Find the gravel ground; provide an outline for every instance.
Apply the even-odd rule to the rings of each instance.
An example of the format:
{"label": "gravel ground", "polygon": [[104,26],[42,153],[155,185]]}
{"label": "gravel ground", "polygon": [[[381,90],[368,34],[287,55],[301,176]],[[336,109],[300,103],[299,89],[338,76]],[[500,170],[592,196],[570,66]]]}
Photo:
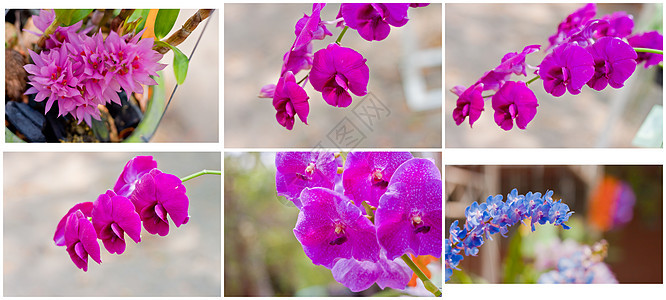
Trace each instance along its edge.
{"label": "gravel ground", "polygon": [[[113,186],[125,163],[136,154],[129,153],[4,153],[4,191],[3,216],[4,236],[3,258],[4,296],[221,296],[221,178],[215,175],[205,175],[184,183],[190,202],[190,221],[178,229],[172,225],[166,237],[154,236],[142,229],[142,240],[138,245],[128,240],[127,248],[122,255],[111,255],[102,247],[102,264],[98,265],[90,259],[88,272],[83,272],[73,264],[64,248],[55,246],[53,236],[57,224],[70,207],[79,202],[94,201],[97,196]],[[204,169],[221,169],[221,153],[158,153],[153,155],[161,170],[182,177]]]}

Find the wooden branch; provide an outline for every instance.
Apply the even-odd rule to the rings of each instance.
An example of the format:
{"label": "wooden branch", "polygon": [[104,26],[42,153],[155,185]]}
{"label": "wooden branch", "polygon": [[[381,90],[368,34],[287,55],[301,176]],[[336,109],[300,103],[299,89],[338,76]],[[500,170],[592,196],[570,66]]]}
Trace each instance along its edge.
{"label": "wooden branch", "polygon": [[[179,30],[175,32],[165,40],[162,40],[172,46],[176,46],[182,43],[196,28],[202,21],[209,17],[214,10],[212,9],[200,9],[192,16],[191,16]],[[162,54],[167,53],[170,49],[169,47],[159,46],[155,46],[152,48]]]}

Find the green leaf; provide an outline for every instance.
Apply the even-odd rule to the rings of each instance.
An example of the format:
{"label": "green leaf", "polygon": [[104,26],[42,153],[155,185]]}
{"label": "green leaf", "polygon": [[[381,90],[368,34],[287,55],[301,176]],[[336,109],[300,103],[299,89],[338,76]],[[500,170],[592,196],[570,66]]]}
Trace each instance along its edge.
{"label": "green leaf", "polygon": [[56,20],[61,24],[65,26],[70,26],[77,22],[82,20],[91,13],[94,9],[55,9],[56,16]]}
{"label": "green leaf", "polygon": [[189,62],[188,58],[181,51],[175,47],[171,47],[174,53],[174,71],[178,85],[182,85],[187,75]]}
{"label": "green leaf", "polygon": [[10,130],[6,127],[5,128],[5,142],[8,143],[25,143],[25,141],[21,139],[17,136]]}
{"label": "green leaf", "polygon": [[75,11],[72,9],[55,9],[56,19],[57,22],[66,26],[70,26],[68,25],[71,19],[73,11]]}
{"label": "green leaf", "polygon": [[94,10],[92,9],[75,9],[71,16],[70,23],[69,25],[71,25],[77,22],[82,20],[87,16]]}
{"label": "green leaf", "polygon": [[164,81],[161,72],[157,73],[161,76],[154,78],[158,85],[152,87],[152,96],[148,103],[144,116],[142,120],[130,136],[126,138],[123,142],[131,142],[135,143],[142,142],[149,142],[157,129],[158,126],[166,105],[166,97],[164,89]]}
{"label": "green leaf", "polygon": [[165,42],[161,41],[157,41],[155,44],[162,46],[171,48],[174,54],[174,58],[173,63],[174,72],[178,85],[182,85],[187,75],[189,60],[180,50],[173,46]]}
{"label": "green leaf", "polygon": [[158,12],[155,20],[154,31],[156,39],[161,39],[167,35],[173,27],[177,18],[179,13],[179,9],[160,9]]}
{"label": "green leaf", "polygon": [[127,22],[133,22],[138,20],[139,21],[136,27],[135,32],[136,33],[144,29],[144,28],[150,9],[136,9],[133,13],[128,19]]}
{"label": "green leaf", "polygon": [[98,120],[93,118],[92,120],[92,124],[91,128],[96,138],[101,142],[109,142],[110,140],[110,133],[103,119],[102,120]]}

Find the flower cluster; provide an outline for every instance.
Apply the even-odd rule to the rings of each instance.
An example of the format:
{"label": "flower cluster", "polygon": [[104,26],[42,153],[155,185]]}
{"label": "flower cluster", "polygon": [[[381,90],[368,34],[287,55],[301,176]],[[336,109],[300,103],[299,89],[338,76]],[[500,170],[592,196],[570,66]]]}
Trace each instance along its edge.
{"label": "flower cluster", "polygon": [[[645,67],[657,64],[664,60],[661,54],[637,52],[634,47],[662,50],[663,35],[655,31],[632,35],[634,24],[632,16],[620,11],[594,20],[596,5],[592,3],[577,10],[560,23],[555,34],[550,37],[545,57],[537,67],[530,66],[525,62],[526,55],[536,52],[542,47],[538,45],[528,45],[520,52],[510,52],[503,57],[499,65],[485,74],[469,87],[455,86],[452,90],[458,97],[453,113],[453,117],[457,125],[462,124],[468,116],[470,127],[477,121],[484,108],[484,98],[491,98],[495,122],[498,126],[507,131],[513,128],[514,121],[518,128],[525,129],[528,123],[536,116],[538,104],[535,94],[527,85],[538,79],[542,79],[544,91],[558,98],[568,92],[573,95],[579,94],[585,85],[599,92],[609,86],[617,89],[623,87],[625,82],[634,72],[638,63],[645,62]],[[527,76],[527,68],[535,70],[536,77],[526,82],[510,80],[512,74]],[[482,92],[490,90],[495,91],[492,95],[482,96]]]}
{"label": "flower cluster", "polygon": [[499,232],[502,236],[506,236],[509,226],[531,220],[531,230],[535,231],[535,224],[544,224],[548,223],[561,226],[565,229],[570,229],[565,223],[573,213],[569,211],[568,205],[552,199],[553,191],[547,191],[543,196],[540,192],[535,193],[529,192],[524,195],[519,195],[517,189],[513,189],[507,196],[505,203],[502,195],[489,196],[485,203],[480,204],[476,202],[467,207],[465,211],[466,221],[461,230],[456,219],[451,225],[448,237],[445,241],[445,252],[446,282],[450,279],[453,269],[456,269],[463,257],[462,252],[466,256],[477,256],[479,248],[484,242],[484,237],[492,240],[491,235]]}
{"label": "flower cluster", "polygon": [[567,255],[560,255],[557,261],[556,269],[543,274],[538,278],[538,283],[554,284],[558,283],[563,284],[588,284],[597,283],[601,284],[618,283],[618,282],[611,270],[603,261],[606,256],[608,248],[608,243],[604,240],[596,243],[592,246],[576,244],[573,252]]}
{"label": "flower cluster", "polygon": [[[36,94],[35,101],[40,102],[47,99],[45,112],[49,111],[57,101],[59,116],[70,114],[79,122],[84,121],[91,126],[91,118],[100,119],[100,113],[97,106],[112,102],[121,104],[118,94],[123,89],[128,96],[131,92],[143,93],[142,85],[157,85],[152,76],[158,76],[157,72],[167,65],[157,63],[163,56],[153,49],[153,38],[140,39],[141,34],[120,36],[113,31],[104,39],[101,32],[88,35],[91,28],[82,29],[81,21],[68,27],[58,27],[46,41],[44,50],[39,53],[28,50],[33,63],[25,66],[31,86],[25,94]],[[51,10],[41,10],[40,15],[32,18],[36,27],[44,32],[55,19],[55,12]]]}
{"label": "flower cluster", "polygon": [[407,254],[441,257],[442,184],[440,171],[431,160],[414,157],[408,152],[349,152],[343,167],[341,156],[331,153],[283,152],[276,155],[276,187],[278,195],[284,195],[301,210],[293,232],[314,264],[331,269],[334,279],[355,291],[365,290],[376,282],[382,289],[386,287],[404,289],[414,273],[401,257]]}
{"label": "flower cluster", "polygon": [[[348,27],[357,30],[360,36],[367,41],[382,41],[389,35],[391,27],[401,27],[408,22],[407,10],[411,7],[419,7],[428,5],[419,3],[412,4],[402,3],[381,4],[377,3],[341,3],[337,19],[332,21],[322,21],[321,12],[326,3],[313,3],[311,15],[304,14],[295,25],[295,39],[290,48],[284,55],[278,84],[268,84],[262,87],[259,96],[261,98],[272,98],[278,123],[289,130],[293,129],[296,115],[306,126],[309,109],[309,97],[304,89],[308,78],[316,92],[321,92],[326,103],[335,107],[348,107],[352,102],[351,94],[358,96],[366,96],[369,79],[369,69],[362,54],[350,48],[340,46],[340,39]],[[339,27],[345,26],[337,41],[313,53],[312,40],[322,40],[332,34],[326,26],[334,23]],[[301,70],[310,70],[308,75],[297,83],[295,77]]]}
{"label": "flower cluster", "polygon": [[65,246],[72,260],[77,267],[87,272],[88,257],[101,264],[100,249],[97,239],[102,240],[104,247],[111,253],[121,254],[125,251],[126,243],[125,233],[137,244],[141,241],[141,225],[151,234],[167,235],[169,231],[169,216],[176,227],[187,223],[189,219],[188,209],[189,203],[185,188],[179,178],[171,174],[164,173],[157,169],[157,164],[151,156],[137,156],[129,161],[124,168],[113,189],[102,194],[93,202],[85,202],[74,205],[58,223],[54,237],[54,241],[57,246]]}

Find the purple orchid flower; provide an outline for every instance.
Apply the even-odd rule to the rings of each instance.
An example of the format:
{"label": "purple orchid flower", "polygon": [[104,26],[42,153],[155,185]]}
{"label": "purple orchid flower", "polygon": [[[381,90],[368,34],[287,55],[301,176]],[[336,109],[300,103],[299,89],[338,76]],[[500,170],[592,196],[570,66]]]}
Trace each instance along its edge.
{"label": "purple orchid flower", "polygon": [[149,76],[159,76],[156,72],[167,66],[158,62],[163,55],[152,49],[153,43],[153,38],[143,39],[137,42],[134,38],[128,43],[124,37],[120,37],[117,33],[112,31],[105,41],[107,67],[108,71],[105,78],[106,83],[113,81],[117,82],[121,88],[125,90],[127,95],[133,92],[141,94],[144,90],[140,84],[154,85],[157,83]]}
{"label": "purple orchid flower", "polygon": [[327,36],[332,36],[332,34],[321,20],[320,14],[326,3],[313,3],[311,16],[304,15],[301,19],[298,20],[295,26],[295,33],[297,37],[293,47],[293,49],[298,49],[309,44],[313,40],[323,40]]}
{"label": "purple orchid flower", "polygon": [[632,32],[634,27],[634,23],[632,15],[630,15],[623,11],[618,11],[611,14],[603,16],[601,19],[607,21],[608,23],[601,26],[597,31],[595,37],[598,38],[606,36],[622,38],[629,36]]}
{"label": "purple orchid flower", "polygon": [[377,241],[375,227],[348,198],[341,194],[326,188],[307,188],[302,191],[300,198],[302,205],[294,231],[297,240],[302,244],[305,254],[317,265],[322,265],[330,269],[341,259],[348,259],[352,258],[361,261],[378,262],[380,249]]}
{"label": "purple orchid flower", "polygon": [[164,236],[168,234],[169,230],[168,215],[177,228],[187,223],[189,219],[188,209],[189,205],[189,200],[186,194],[186,189],[179,178],[171,174],[163,173],[157,169],[152,169],[140,178],[133,193],[131,194],[130,199],[141,219],[144,227],[149,233]]}
{"label": "purple orchid flower", "polygon": [[115,194],[112,190],[108,190],[105,194],[101,194],[94,203],[94,207],[92,213],[92,223],[98,237],[102,240],[105,247],[110,253],[122,254],[126,248],[125,239],[125,233],[138,244],[141,240],[140,236],[141,228],[141,220],[132,203],[128,198],[121,196]]}
{"label": "purple orchid flower", "polygon": [[376,282],[381,289],[388,287],[395,289],[405,289],[412,276],[413,272],[400,257],[392,261],[386,258],[386,251],[382,249],[380,255],[378,262],[364,261],[360,261],[353,259],[341,259],[337,261],[331,270],[335,280],[349,288],[353,292],[359,292],[368,289]]}
{"label": "purple orchid flower", "polygon": [[54,235],[54,241],[57,246],[66,246],[65,239],[65,229],[66,223],[69,218],[69,216],[79,210],[83,215],[83,216],[87,218],[92,216],[93,202],[83,202],[75,205],[67,212],[59,222],[57,226],[56,231]]}
{"label": "purple orchid flower", "polygon": [[[663,35],[656,31],[651,31],[629,37],[628,42],[632,47],[636,47],[654,49],[663,50]],[[650,66],[657,65],[663,61],[663,54],[650,53],[642,52],[638,52],[637,55],[637,63],[645,62],[644,68],[649,68]]]}
{"label": "purple orchid flower", "polygon": [[484,101],[482,94],[484,87],[483,83],[478,83],[466,89],[462,86],[457,86],[452,89],[459,97],[456,103],[456,107],[453,111],[453,117],[457,125],[460,125],[469,116],[470,128],[479,118],[481,113],[484,109]]}
{"label": "purple orchid flower", "polygon": [[306,188],[320,187],[330,189],[334,189],[337,182],[341,180],[341,175],[337,173],[338,167],[341,166],[341,159],[335,157],[335,154],[331,152],[280,152],[276,154],[275,163],[277,170],[275,179],[277,192],[278,196],[284,196],[298,208],[301,209],[302,205],[300,198],[301,192]]}
{"label": "purple orchid flower", "polygon": [[136,156],[127,162],[122,172],[117,180],[113,190],[118,196],[128,197],[132,194],[138,182],[141,177],[157,167],[157,163],[152,156]]}
{"label": "purple orchid flower", "polygon": [[266,84],[260,89],[259,98],[268,98],[272,99],[274,96],[275,91],[276,87],[276,84]]}
{"label": "purple orchid flower", "polygon": [[40,102],[48,98],[45,109],[45,113],[49,111],[53,104],[57,101],[59,111],[59,115],[65,115],[76,108],[77,104],[83,102],[80,91],[77,88],[79,84],[79,78],[74,75],[72,63],[69,59],[69,54],[66,48],[56,48],[49,51],[44,51],[38,54],[29,49],[29,52],[34,64],[28,64],[23,67],[30,75],[28,78],[32,86],[27,90],[25,94],[36,94],[35,101]]}
{"label": "purple orchid flower", "polygon": [[527,76],[527,72],[526,71],[528,67],[525,60],[527,55],[539,51],[541,45],[530,45],[525,47],[520,53],[514,52],[507,53],[502,59],[500,64],[492,70],[486,72],[477,82],[483,84],[483,91],[490,90],[496,91],[508,80],[512,74]]}
{"label": "purple orchid flower", "polygon": [[307,118],[309,111],[308,95],[302,87],[296,83],[295,78],[292,72],[288,71],[280,78],[274,90],[273,103],[274,108],[277,110],[276,117],[278,123],[289,130],[292,130],[296,116],[297,114],[301,121],[307,125]]}
{"label": "purple orchid flower", "polygon": [[500,72],[511,72],[517,75],[527,76],[526,70],[528,66],[525,61],[527,55],[536,52],[540,50],[541,45],[527,45],[520,53],[516,52],[512,52],[508,53],[503,57],[499,66],[495,68],[495,71]]}
{"label": "purple orchid flower", "polygon": [[297,49],[291,48],[283,57],[283,63],[281,71],[281,76],[284,76],[285,73],[290,71],[295,74],[302,70],[307,70],[311,68],[313,64],[313,53],[312,55],[313,48],[312,43],[309,43],[304,46],[300,47]]}
{"label": "purple orchid flower", "polygon": [[397,168],[404,162],[412,158],[412,154],[408,152],[350,152],[347,156],[345,164],[345,168],[342,177],[342,182],[344,189],[344,194],[357,206],[363,211],[362,201],[366,201],[370,206],[378,207],[380,197],[386,192],[389,181]]}
{"label": "purple orchid flower", "polygon": [[408,23],[407,12],[409,8],[409,3],[374,3],[370,4],[366,3],[342,3],[340,10],[347,26],[358,31],[360,36],[366,40],[371,41],[375,40],[380,41],[385,39],[389,35],[391,26],[400,27]]}
{"label": "purple orchid flower", "polygon": [[560,97],[568,90],[571,94],[576,95],[580,93],[583,86],[591,79],[594,74],[594,60],[591,54],[582,47],[575,44],[563,44],[554,48],[543,60],[539,66],[538,74],[543,81],[544,89],[549,93],[556,97]]}
{"label": "purple orchid flower", "polygon": [[621,39],[616,37],[602,37],[593,44],[587,47],[588,52],[593,55],[595,66],[595,72],[593,76],[587,83],[588,86],[598,91],[602,90],[608,85],[614,88],[620,88],[624,86],[624,82],[632,75],[636,68],[636,64],[637,55],[633,48]]}
{"label": "purple orchid flower", "polygon": [[315,53],[313,67],[308,77],[315,90],[322,92],[324,100],[330,105],[337,107],[346,107],[351,104],[352,99],[349,93],[350,92],[358,96],[363,96],[367,94],[367,87],[369,79],[369,69],[366,63],[366,59],[360,54],[352,49],[340,46],[333,43]]}
{"label": "purple orchid flower", "polygon": [[520,81],[516,82],[512,81],[507,81],[497,93],[492,98],[492,106],[495,112],[494,119],[498,126],[507,131],[512,129],[514,119],[518,128],[525,129],[527,125],[535,116],[537,112],[538,101],[535,95],[527,86],[525,82]]}
{"label": "purple orchid flower", "polygon": [[561,44],[569,38],[573,34],[579,31],[583,25],[584,25],[596,15],[596,4],[592,3],[589,3],[574,12],[568,16],[558,25],[558,29],[557,33],[552,36],[548,39],[550,44],[548,48],[549,49],[556,46]]}
{"label": "purple orchid flower", "polygon": [[87,271],[88,263],[88,257],[90,256],[93,260],[99,264],[101,264],[100,249],[95,231],[92,224],[84,214],[79,210],[78,210],[68,215],[65,226],[64,237],[66,249],[69,254],[71,259],[78,268]]}
{"label": "purple orchid flower", "polygon": [[386,192],[380,199],[375,215],[375,225],[377,229],[377,239],[379,243],[387,252],[387,259],[392,260],[406,253],[410,253],[416,256],[423,255],[430,255],[440,258],[442,251],[442,186],[441,173],[432,161],[426,159],[414,158],[405,162],[394,172]]}

